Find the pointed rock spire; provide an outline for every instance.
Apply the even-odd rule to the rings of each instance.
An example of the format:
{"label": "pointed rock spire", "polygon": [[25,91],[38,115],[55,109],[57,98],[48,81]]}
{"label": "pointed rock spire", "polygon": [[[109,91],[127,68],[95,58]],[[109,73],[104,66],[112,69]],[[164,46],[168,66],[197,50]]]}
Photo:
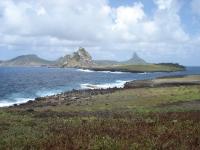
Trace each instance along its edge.
{"label": "pointed rock spire", "polygon": [[139,57],[137,53],[135,52],[134,52],[131,59],[128,59],[130,60],[123,62],[126,64],[136,64],[134,65],[141,64],[147,64],[146,61]]}

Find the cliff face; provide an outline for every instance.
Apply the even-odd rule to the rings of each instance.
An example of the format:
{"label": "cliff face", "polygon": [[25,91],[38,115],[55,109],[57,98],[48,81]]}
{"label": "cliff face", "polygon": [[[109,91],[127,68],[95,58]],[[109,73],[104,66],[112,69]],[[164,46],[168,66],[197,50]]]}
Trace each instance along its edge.
{"label": "cliff face", "polygon": [[81,48],[76,52],[75,52],[71,55],[67,55],[59,59],[59,64],[64,67],[83,67],[81,68],[88,67],[92,67],[94,64],[92,60],[92,58],[88,52],[83,48]]}

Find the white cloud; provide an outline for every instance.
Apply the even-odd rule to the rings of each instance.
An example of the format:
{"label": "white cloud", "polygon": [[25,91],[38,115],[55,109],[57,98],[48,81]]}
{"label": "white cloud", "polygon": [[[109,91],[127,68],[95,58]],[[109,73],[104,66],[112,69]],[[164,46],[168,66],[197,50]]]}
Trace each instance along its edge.
{"label": "white cloud", "polygon": [[46,11],[44,7],[42,7],[38,9],[37,12],[37,13],[39,16],[47,14],[46,13]]}
{"label": "white cloud", "polygon": [[161,10],[170,9],[170,8],[172,4],[173,0],[154,0],[156,4],[157,4],[159,9]]}
{"label": "white cloud", "polygon": [[[0,1],[0,47],[11,47],[13,50],[22,48],[23,49],[29,49],[35,52],[39,53],[43,50],[42,54],[48,53],[49,50],[63,54],[80,46],[83,46],[89,49],[92,54],[96,55],[95,58],[115,58],[124,59],[127,54],[133,51],[138,51],[145,56],[158,54],[161,55],[173,54],[177,55],[188,48],[190,43],[194,40],[184,31],[180,16],[179,15],[180,6],[178,0],[153,0],[158,8],[156,10],[151,17],[144,11],[144,5],[140,2],[134,3],[128,6],[120,6],[116,8],[111,7],[107,0],[58,0],[29,0],[9,0],[5,1]],[[101,53],[105,53],[108,55],[98,56]],[[122,53],[124,51],[124,55],[117,55]]]}
{"label": "white cloud", "polygon": [[143,10],[143,5],[140,3],[135,3],[134,5],[129,7],[127,6],[128,7],[121,6],[116,9],[116,21],[115,19],[116,24],[120,26],[133,25],[137,23],[144,18],[145,14]]}
{"label": "white cloud", "polygon": [[111,34],[113,35],[124,42],[129,41],[137,41],[140,37],[139,38],[140,33],[139,33],[141,29],[140,24],[145,18],[145,14],[143,9],[143,5],[140,3],[135,3],[131,6],[121,6],[115,9],[113,13],[115,14],[115,19],[111,26],[112,26],[112,32]]}

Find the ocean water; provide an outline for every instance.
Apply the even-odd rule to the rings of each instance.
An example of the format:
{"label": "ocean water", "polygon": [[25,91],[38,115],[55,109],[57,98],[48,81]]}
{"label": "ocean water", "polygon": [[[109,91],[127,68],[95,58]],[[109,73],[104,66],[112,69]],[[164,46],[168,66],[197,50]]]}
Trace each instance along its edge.
{"label": "ocean water", "polygon": [[14,105],[12,104],[17,104],[25,102],[29,100],[33,100],[37,97],[39,97],[57,94],[65,91],[69,91],[73,89],[100,88],[119,87],[123,87],[124,83],[128,81],[135,80],[148,79],[152,79],[158,77],[166,76],[183,75],[191,75],[200,74],[200,67],[188,67],[186,71],[180,72],[175,72],[167,73],[163,72],[151,73],[127,73],[119,72],[99,71],[101,72],[96,71],[77,69],[62,68],[28,67],[21,68],[19,67],[0,67],[0,107]]}

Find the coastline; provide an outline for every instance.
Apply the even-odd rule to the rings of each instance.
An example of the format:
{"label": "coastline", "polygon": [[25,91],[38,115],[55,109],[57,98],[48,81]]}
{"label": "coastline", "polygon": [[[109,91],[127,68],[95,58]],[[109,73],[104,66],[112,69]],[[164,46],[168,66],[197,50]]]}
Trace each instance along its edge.
{"label": "coastline", "polygon": [[[92,84],[88,83],[80,84],[80,88],[76,89],[69,90],[60,92],[49,92],[51,94],[47,94],[48,92],[46,94],[41,94],[39,95],[44,95],[46,96],[41,96],[33,98],[16,98],[16,100],[14,101],[9,101],[11,102],[7,101],[9,100],[1,101],[0,106],[0,108],[6,107],[10,107],[14,106],[21,105],[34,101],[40,99],[53,98],[57,99],[59,95],[63,95],[63,94],[65,95],[69,93],[83,93],[81,92],[88,93],[109,93],[104,91],[109,91],[115,89],[119,89],[123,88],[126,82],[131,81],[129,80],[117,80],[114,82],[98,84]],[[62,97],[64,96],[60,96]]]}
{"label": "coastline", "polygon": [[165,72],[170,72],[185,71],[183,70],[173,70],[175,71],[169,70],[170,71],[166,70],[160,70],[150,71],[146,70],[142,71],[136,70],[123,69],[113,68],[88,68],[87,70],[95,71],[100,72],[109,71],[110,72],[114,72],[112,73],[116,72],[120,72],[131,73],[150,73]]}
{"label": "coastline", "polygon": [[106,148],[105,146],[112,148],[117,146],[117,149],[126,149],[136,143],[132,149],[155,149],[155,147],[163,148],[164,144],[166,149],[176,149],[181,146],[188,149],[192,147],[196,149],[200,148],[199,142],[200,122],[200,75],[179,77],[181,76],[161,78],[150,80],[144,80],[128,82],[124,88],[95,89],[83,90],[75,90],[63,93],[53,96],[37,98],[35,101],[30,101],[26,103],[6,108],[0,108],[0,149],[15,148],[22,149],[31,145],[33,149],[62,149],[64,146],[67,149],[85,149]]}
{"label": "coastline", "polygon": [[123,72],[138,73],[142,73],[149,72],[147,73],[160,72],[170,72],[185,71],[186,69],[186,67],[181,65],[175,64],[168,64],[162,63],[164,64],[150,64],[140,65],[142,64],[136,65],[122,65],[106,66],[101,66],[86,68],[81,68],[83,69],[87,69],[95,71],[104,71],[119,72]]}
{"label": "coastline", "polygon": [[[73,88],[77,90],[85,89],[89,89],[104,88],[102,89],[118,87],[122,88],[125,84],[127,85],[129,84],[124,82],[127,81],[131,82],[132,79],[128,80],[130,79],[125,80],[121,79],[123,80],[115,80],[114,82],[110,82],[104,83],[94,84],[89,82],[81,83],[79,88]],[[3,102],[1,107],[8,107],[13,105],[16,104],[21,105],[19,104],[25,103],[29,101],[33,101],[38,97],[48,96],[47,94],[45,95],[41,95],[28,98],[24,97],[19,97],[15,98],[18,100],[10,102],[6,99]],[[94,71],[88,70],[84,68],[80,69],[81,68],[72,68],[79,71],[89,73],[93,72],[97,72],[99,71]],[[125,72],[118,72],[104,71],[100,71],[98,72],[102,73],[100,72],[105,73],[122,74]],[[60,92],[56,92],[48,95],[50,96],[54,96],[58,94],[58,95],[64,92],[64,94],[66,90],[61,90]],[[151,72],[145,72],[143,73],[136,73],[139,74],[147,74]],[[178,76],[174,75],[173,75],[169,77],[171,78],[176,77]],[[21,101],[17,99],[19,99],[24,99]],[[162,78],[164,77],[160,77],[158,78]],[[121,83],[117,82],[120,81]],[[170,72],[174,73],[171,71],[170,71]],[[167,74],[166,77],[168,77]],[[58,68],[61,69],[63,68]],[[72,90],[71,88],[70,90]]]}
{"label": "coastline", "polygon": [[138,80],[126,82],[123,87],[102,88],[82,89],[69,91],[49,96],[35,98],[35,100],[30,100],[24,103],[19,104],[15,104],[12,106],[8,106],[11,108],[16,108],[14,107],[22,108],[26,108],[26,107],[30,108],[39,107],[43,108],[51,106],[66,105],[70,105],[74,103],[81,103],[81,101],[90,100],[92,96],[109,94],[113,93],[117,91],[123,91],[129,89],[151,88],[159,88],[172,87],[187,86],[191,86],[200,85],[200,75],[191,75],[187,76],[179,76],[161,77],[151,80]]}

